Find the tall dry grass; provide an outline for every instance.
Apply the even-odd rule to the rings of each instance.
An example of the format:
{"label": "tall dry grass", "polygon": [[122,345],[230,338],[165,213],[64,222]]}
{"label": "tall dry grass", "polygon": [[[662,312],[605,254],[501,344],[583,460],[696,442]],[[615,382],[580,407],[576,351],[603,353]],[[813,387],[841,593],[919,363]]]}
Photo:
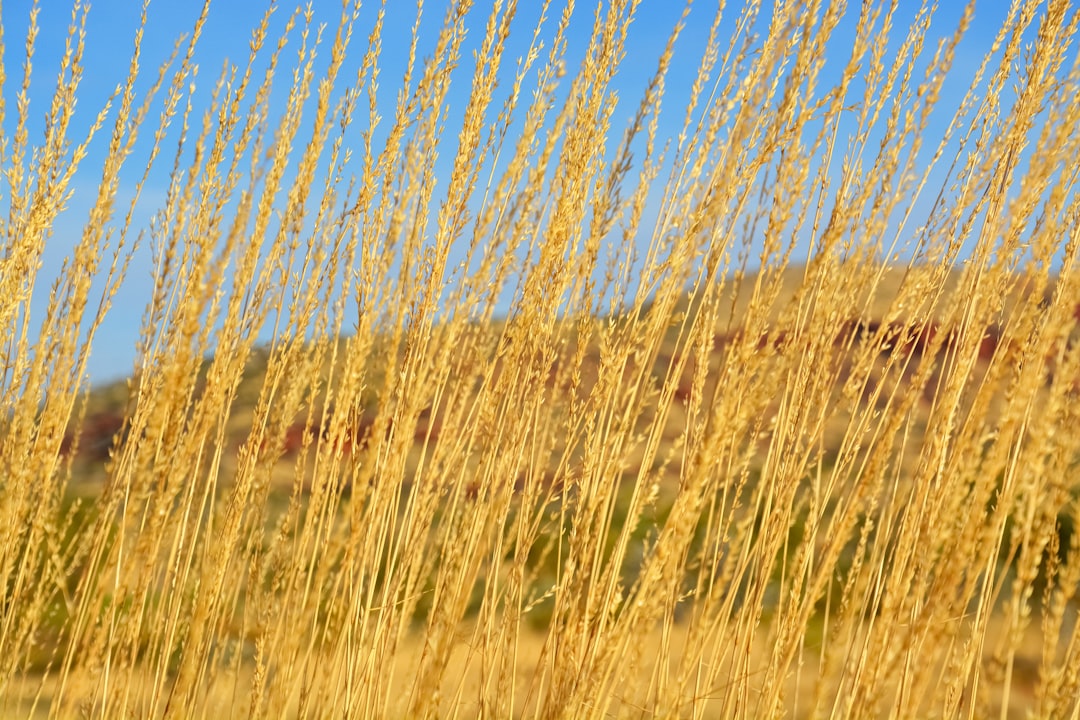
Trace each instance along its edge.
{"label": "tall dry grass", "polygon": [[[1,107],[8,210],[2,221],[2,460],[0,488],[0,712],[11,717],[917,717],[1076,717],[1079,711],[1077,490],[1078,409],[1076,156],[1080,155],[1076,11],[1060,0],[1016,2],[955,113],[940,101],[972,14],[934,46],[929,6],[910,27],[896,27],[898,4],[797,2],[691,9],[690,21],[713,23],[686,106],[662,108],[682,126],[667,138],[660,114],[683,23],[674,28],[644,96],[615,102],[614,81],[631,47],[636,2],[615,0],[592,9],[543,3],[543,17],[517,66],[507,52],[516,0],[448,3],[432,54],[423,59],[415,28],[403,78],[380,75],[384,12],[345,3],[337,26],[314,28],[310,10],[293,12],[280,38],[261,20],[247,58],[221,72],[208,105],[194,102],[198,42],[208,11],[161,69],[143,68],[139,33],[125,80],[86,136],[73,136],[87,10],[77,4],[43,140],[32,143],[29,75],[39,28],[31,21],[21,84]],[[123,424],[102,467],[69,445],[99,396],[88,391],[87,360],[134,252],[152,253],[154,270],[134,373],[123,396]],[[38,324],[29,312],[44,252],[91,142],[106,146],[96,201]],[[170,177],[166,199],[148,229],[119,200],[120,175],[147,183],[161,165]],[[594,23],[584,59],[568,55],[570,23]],[[446,120],[451,86],[469,88],[461,127]],[[858,19],[854,42],[840,47],[833,36],[844,15]],[[146,169],[125,164],[138,142],[152,147]],[[464,51],[467,32],[484,38],[472,59]],[[825,72],[826,46],[844,70]],[[436,177],[436,157],[449,158],[449,175]]]}

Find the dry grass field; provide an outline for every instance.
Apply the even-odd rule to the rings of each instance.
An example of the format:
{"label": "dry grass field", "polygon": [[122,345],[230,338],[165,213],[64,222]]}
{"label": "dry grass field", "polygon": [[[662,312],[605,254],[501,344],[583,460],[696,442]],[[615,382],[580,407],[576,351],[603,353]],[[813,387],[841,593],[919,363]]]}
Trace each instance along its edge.
{"label": "dry grass field", "polygon": [[[345,1],[339,24],[318,32],[300,9],[277,38],[266,18],[204,108],[193,102],[201,21],[162,68],[141,68],[139,51],[89,139],[71,135],[86,9],[76,5],[68,52],[40,146],[28,138],[27,79],[0,105],[6,212],[0,220],[0,367],[0,717],[103,718],[1080,717],[1080,535],[1080,306],[1078,174],[1080,69],[1074,42],[1080,16],[1068,2],[1018,0],[956,109],[939,107],[973,8],[935,44],[929,7],[908,27],[893,23],[898,3],[781,2],[692,9],[714,25],[686,107],[662,105],[682,25],[675,26],[643,98],[613,98],[638,3],[616,0],[574,12],[552,3],[521,60],[504,57],[517,2],[449,2],[431,56],[411,53],[404,78],[381,75],[382,16]],[[132,377],[92,389],[86,363],[135,252],[150,252],[154,270]],[[37,276],[87,141],[105,147],[96,203],[58,278]],[[121,176],[147,179],[159,164],[168,171],[168,193],[150,228],[138,228],[117,194]],[[443,116],[450,82],[469,89],[461,127]],[[594,23],[584,57],[566,56],[569,23]],[[35,284],[52,283],[46,312],[30,317]],[[147,169],[128,164],[135,142],[151,144]],[[842,20],[855,22],[854,42],[829,43]],[[826,47],[842,61],[839,75],[823,73]],[[682,130],[663,137],[660,110]],[[436,178],[434,157],[449,158],[449,175]],[[32,24],[23,72],[34,58]]]}

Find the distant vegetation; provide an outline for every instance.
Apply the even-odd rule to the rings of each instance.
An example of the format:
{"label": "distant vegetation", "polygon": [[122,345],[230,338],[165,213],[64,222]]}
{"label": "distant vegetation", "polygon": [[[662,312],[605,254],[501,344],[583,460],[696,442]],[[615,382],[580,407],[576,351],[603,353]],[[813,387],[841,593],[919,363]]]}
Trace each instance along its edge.
{"label": "distant vegetation", "polygon": [[[301,11],[278,39],[264,18],[247,59],[228,69],[208,106],[189,105],[202,21],[161,71],[139,67],[139,53],[90,141],[106,148],[97,202],[37,324],[28,311],[43,253],[84,153],[71,128],[81,72],[80,7],[41,145],[31,144],[25,84],[5,84],[0,322],[4,329],[0,418],[0,714],[4,717],[896,717],[1069,717],[1080,711],[1078,480],[1080,381],[1077,167],[1080,145],[1075,11],[1065,2],[1018,2],[942,137],[930,122],[972,13],[938,46],[928,36],[930,13],[897,28],[892,4],[781,2],[730,7],[735,25],[695,6],[688,21],[715,23],[686,107],[663,109],[686,120],[679,135],[663,137],[657,123],[682,25],[675,27],[644,97],[614,100],[612,82],[628,52],[635,3],[601,3],[584,62],[567,54],[568,23],[593,22],[590,6],[569,15],[553,5],[509,83],[496,84],[517,2],[451,2],[431,56],[414,53],[405,78],[379,74],[384,36],[372,10],[351,7],[319,38]],[[168,194],[143,242],[155,261],[134,376],[91,392],[85,367],[140,232],[119,204],[119,178],[136,140],[153,145],[148,162],[174,165]],[[471,92],[461,127],[444,123],[449,81]],[[833,39],[842,11],[858,19],[853,42]],[[845,71],[822,72],[829,42]],[[475,57],[462,51],[466,33],[484,38]],[[436,154],[452,169],[435,183]]]}

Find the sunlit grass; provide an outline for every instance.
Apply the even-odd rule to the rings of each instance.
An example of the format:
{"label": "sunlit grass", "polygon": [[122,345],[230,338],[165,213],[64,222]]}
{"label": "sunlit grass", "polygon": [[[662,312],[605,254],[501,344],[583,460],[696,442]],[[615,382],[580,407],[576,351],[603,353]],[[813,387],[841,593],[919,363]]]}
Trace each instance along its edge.
{"label": "sunlit grass", "polygon": [[[302,9],[276,38],[264,18],[245,58],[212,81],[195,73],[202,21],[160,70],[142,68],[138,43],[126,79],[87,137],[72,136],[86,11],[78,6],[42,144],[30,142],[29,80],[7,84],[2,155],[8,211],[3,218],[0,528],[0,715],[64,717],[765,717],[1068,716],[1080,710],[1080,652],[1076,652],[1078,378],[1075,165],[1080,142],[1074,11],[1062,2],[1017,4],[964,99],[943,106],[940,94],[971,16],[935,46],[927,12],[908,28],[894,26],[895,7],[851,6],[855,39],[834,37],[841,6],[801,2],[727,8],[737,23],[695,6],[687,22],[714,24],[685,108],[662,105],[682,26],[675,27],[643,97],[615,99],[613,81],[632,46],[634,3],[608,2],[594,15],[550,6],[518,65],[506,54],[517,3],[453,3],[427,57],[414,33],[405,77],[381,74],[382,16],[347,3],[339,24],[319,31]],[[151,255],[154,270],[132,379],[90,392],[86,362],[136,252]],[[42,256],[83,159],[83,141],[106,146],[97,201],[38,322],[29,313]],[[138,228],[117,196],[120,173],[149,181],[163,166],[169,190],[150,228]],[[596,22],[584,58],[567,56],[568,23]],[[446,124],[450,85],[469,88],[462,123]],[[208,105],[195,102],[194,82],[218,84]],[[124,164],[149,142],[148,168]],[[35,58],[32,22],[23,72]],[[825,73],[826,48],[844,70]],[[462,43],[482,34],[475,57]]]}

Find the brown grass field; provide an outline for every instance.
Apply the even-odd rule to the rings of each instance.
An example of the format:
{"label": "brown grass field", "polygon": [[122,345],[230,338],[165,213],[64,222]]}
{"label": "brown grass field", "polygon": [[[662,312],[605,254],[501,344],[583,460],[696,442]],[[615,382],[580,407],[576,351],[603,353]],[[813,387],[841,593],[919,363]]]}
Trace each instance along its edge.
{"label": "brown grass field", "polygon": [[[0,718],[128,718],[758,718],[1080,718],[1080,535],[1080,305],[1078,176],[1080,69],[1074,42],[1080,15],[1068,2],[1019,0],[955,110],[941,100],[974,6],[935,44],[929,10],[908,28],[893,24],[897,3],[781,2],[691,9],[714,24],[685,108],[661,104],[683,25],[676,26],[643,97],[615,99],[612,81],[625,59],[637,3],[615,0],[571,13],[552,3],[519,64],[504,56],[518,3],[449,1],[430,56],[412,52],[404,78],[381,75],[381,15],[345,1],[340,22],[319,34],[301,9],[275,37],[268,16],[205,108],[193,102],[201,21],[162,68],[141,68],[139,53],[87,139],[73,131],[86,8],[77,5],[43,144],[31,143],[26,78],[0,108],[7,211],[2,222],[0,440]],[[153,278],[131,378],[91,388],[86,364],[135,252],[153,255]],[[86,141],[105,147],[96,203],[58,278],[37,277]],[[151,228],[137,227],[117,194],[121,177],[146,180],[163,164],[170,185]],[[469,90],[462,126],[444,124],[450,82]],[[566,55],[569,23],[594,23],[584,58]],[[857,21],[853,43],[832,38],[843,13]],[[51,283],[45,312],[30,318],[36,284]],[[137,142],[150,145],[146,168],[128,163]],[[433,157],[449,158],[449,175],[436,178]],[[660,109],[682,129],[664,137]],[[826,47],[844,71],[824,74]],[[23,73],[34,58],[32,24]]]}

